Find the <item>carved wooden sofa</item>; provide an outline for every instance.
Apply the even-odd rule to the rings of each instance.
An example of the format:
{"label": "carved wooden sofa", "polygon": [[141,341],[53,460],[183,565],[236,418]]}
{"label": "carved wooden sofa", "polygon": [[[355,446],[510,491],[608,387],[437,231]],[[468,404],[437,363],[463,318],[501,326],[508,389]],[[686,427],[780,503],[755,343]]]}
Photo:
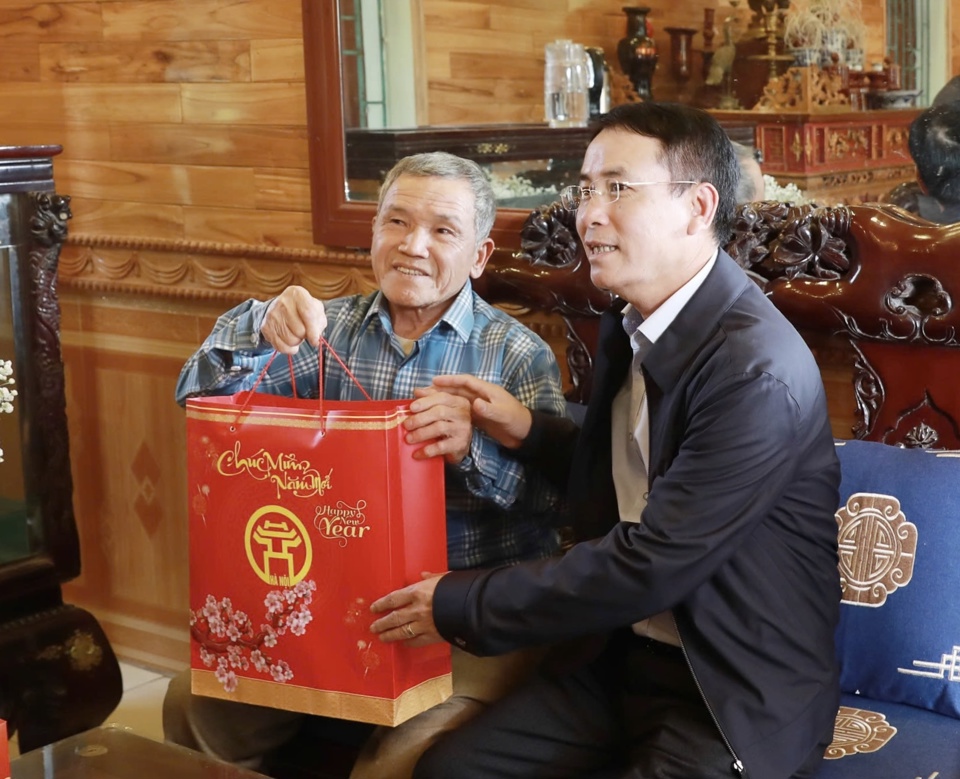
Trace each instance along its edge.
{"label": "carved wooden sofa", "polygon": [[[857,423],[837,441],[843,474],[838,519],[843,602],[838,638],[844,693],[833,742],[819,776],[828,779],[855,777],[921,779],[960,777],[960,609],[952,602],[960,586],[960,451],[960,413],[960,227],[935,226],[892,206],[792,207],[777,202],[741,206],[733,236],[726,248],[803,334],[847,344],[852,365],[852,398],[857,407]],[[524,225],[522,252],[485,274],[481,293],[492,301],[532,307],[559,315],[567,325],[571,401],[587,400],[598,317],[611,299],[591,286],[588,266],[573,229],[572,215],[555,205],[533,213]]]}

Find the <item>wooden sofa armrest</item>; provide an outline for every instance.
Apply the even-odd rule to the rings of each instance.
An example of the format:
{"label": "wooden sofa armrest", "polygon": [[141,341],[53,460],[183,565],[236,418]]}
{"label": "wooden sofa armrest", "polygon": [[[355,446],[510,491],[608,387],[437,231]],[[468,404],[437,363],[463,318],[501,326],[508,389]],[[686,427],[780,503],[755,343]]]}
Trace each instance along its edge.
{"label": "wooden sofa armrest", "polygon": [[[859,420],[853,432],[856,438],[920,448],[960,448],[960,339],[960,307],[955,303],[960,295],[960,225],[936,225],[890,205],[875,204],[833,208],[793,209],[759,247],[737,258],[749,270],[760,269],[768,296],[798,328],[825,333],[840,333],[856,353],[853,382]],[[749,245],[742,232],[732,241],[732,251]]]}

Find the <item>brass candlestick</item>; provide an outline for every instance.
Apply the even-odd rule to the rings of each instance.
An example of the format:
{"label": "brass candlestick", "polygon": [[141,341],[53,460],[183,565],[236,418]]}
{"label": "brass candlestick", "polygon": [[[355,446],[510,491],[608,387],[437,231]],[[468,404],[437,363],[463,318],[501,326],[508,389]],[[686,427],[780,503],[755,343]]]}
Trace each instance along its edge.
{"label": "brass candlestick", "polygon": [[752,55],[750,59],[765,60],[769,62],[769,68],[768,79],[776,79],[778,75],[778,62],[785,62],[794,60],[791,55],[777,54],[778,41],[782,38],[783,21],[784,13],[789,4],[789,0],[785,2],[773,0],[763,0],[761,10],[764,35],[767,45],[767,53],[760,55]]}

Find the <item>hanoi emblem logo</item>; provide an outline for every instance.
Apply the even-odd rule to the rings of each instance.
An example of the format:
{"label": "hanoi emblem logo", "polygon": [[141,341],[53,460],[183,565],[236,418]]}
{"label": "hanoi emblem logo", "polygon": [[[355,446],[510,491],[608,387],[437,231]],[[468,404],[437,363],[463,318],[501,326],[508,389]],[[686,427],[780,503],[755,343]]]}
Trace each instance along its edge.
{"label": "hanoi emblem logo", "polygon": [[244,544],[248,560],[258,577],[271,586],[292,587],[305,578],[310,569],[312,561],[312,547],[306,528],[295,514],[282,506],[270,505],[259,509],[249,518],[245,531]]}

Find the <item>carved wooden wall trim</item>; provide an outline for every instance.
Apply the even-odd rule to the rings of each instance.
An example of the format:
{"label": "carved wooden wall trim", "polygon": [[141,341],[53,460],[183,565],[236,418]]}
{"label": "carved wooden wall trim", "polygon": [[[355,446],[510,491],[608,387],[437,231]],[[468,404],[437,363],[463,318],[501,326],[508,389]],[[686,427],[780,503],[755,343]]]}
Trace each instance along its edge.
{"label": "carved wooden wall trim", "polygon": [[[74,292],[115,292],[181,300],[222,301],[228,305],[250,298],[264,299],[274,296],[290,285],[300,285],[322,300],[353,294],[371,292],[377,287],[367,252],[344,250],[287,248],[261,244],[239,244],[115,236],[77,234],[69,237],[62,251],[59,268],[60,284]],[[567,332],[558,314],[533,310],[512,300],[493,297],[492,301],[542,336],[562,359]],[[495,278],[516,264],[507,251],[497,249],[485,277]],[[482,295],[490,285],[488,278],[475,282]]]}
{"label": "carved wooden wall trim", "polygon": [[376,288],[368,255],[359,251],[289,248],[272,246],[77,234],[69,237],[62,251],[59,269],[60,282],[66,288],[99,292],[125,292],[170,297],[228,301],[275,295],[291,284],[302,285],[322,300]]}

